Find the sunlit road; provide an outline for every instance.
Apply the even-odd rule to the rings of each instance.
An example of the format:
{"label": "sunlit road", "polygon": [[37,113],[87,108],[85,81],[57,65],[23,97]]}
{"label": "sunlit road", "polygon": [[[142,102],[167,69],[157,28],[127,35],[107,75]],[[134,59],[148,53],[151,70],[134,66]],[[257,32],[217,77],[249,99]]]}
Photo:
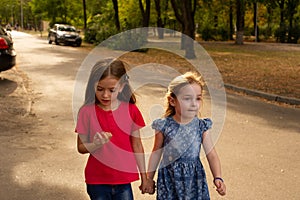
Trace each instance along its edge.
{"label": "sunlit road", "polygon": [[[24,148],[19,147],[15,149],[20,157],[13,157],[5,167],[1,167],[1,173],[5,174],[6,180],[1,180],[0,187],[1,200],[23,199],[45,199],[49,200],[66,199],[74,199],[81,200],[88,199],[85,189],[83,172],[87,156],[78,154],[76,150],[76,136],[74,132],[74,123],[72,109],[72,97],[74,89],[76,73],[89,52],[86,48],[81,47],[77,48],[66,46],[51,45],[44,40],[37,37],[18,32],[12,32],[17,54],[17,69],[25,72],[31,81],[30,86],[34,95],[32,111],[37,117],[37,125],[33,127],[31,138],[21,138],[27,144]],[[231,94],[227,94],[227,106],[225,122],[222,133],[219,138],[216,147],[222,163],[223,175],[228,191],[227,196],[220,198],[214,190],[212,183],[212,178],[206,161],[202,159],[206,169],[210,191],[212,199],[227,199],[232,200],[251,199],[300,199],[300,193],[296,185],[300,185],[300,154],[300,110],[288,107],[282,107],[263,102],[256,99]],[[155,105],[159,99],[156,95],[163,95],[163,90],[159,88],[148,88],[140,91],[139,104],[149,126],[149,107]],[[155,199],[155,196],[146,195],[142,196],[137,189],[138,182],[133,184],[136,199]],[[151,144],[145,143],[145,150],[148,154],[151,149]]]}

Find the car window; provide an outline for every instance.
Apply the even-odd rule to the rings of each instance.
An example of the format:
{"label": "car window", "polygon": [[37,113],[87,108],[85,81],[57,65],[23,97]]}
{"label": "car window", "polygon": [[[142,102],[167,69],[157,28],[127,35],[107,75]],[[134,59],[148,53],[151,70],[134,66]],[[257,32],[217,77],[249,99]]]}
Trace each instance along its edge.
{"label": "car window", "polygon": [[65,31],[72,32],[76,32],[75,28],[71,27],[67,27],[66,26]]}
{"label": "car window", "polygon": [[61,31],[65,31],[65,28],[63,27],[59,27],[58,30]]}

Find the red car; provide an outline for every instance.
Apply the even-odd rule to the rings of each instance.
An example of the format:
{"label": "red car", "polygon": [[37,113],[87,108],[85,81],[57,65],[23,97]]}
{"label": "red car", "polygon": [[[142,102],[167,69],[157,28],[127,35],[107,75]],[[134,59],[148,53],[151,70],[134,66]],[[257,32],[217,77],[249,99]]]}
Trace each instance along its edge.
{"label": "red car", "polygon": [[10,33],[5,30],[1,25],[0,28],[0,72],[3,71],[11,69],[16,63],[16,52],[13,46],[13,42]]}

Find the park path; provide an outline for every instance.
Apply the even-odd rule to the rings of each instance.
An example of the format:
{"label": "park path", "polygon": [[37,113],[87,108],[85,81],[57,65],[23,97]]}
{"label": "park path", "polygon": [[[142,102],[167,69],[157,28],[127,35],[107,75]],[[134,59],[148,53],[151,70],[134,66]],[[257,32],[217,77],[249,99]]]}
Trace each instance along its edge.
{"label": "park path", "polygon": [[[0,137],[1,167],[0,175],[1,179],[0,187],[1,199],[5,200],[24,199],[45,199],[49,200],[66,199],[74,199],[83,200],[88,199],[85,190],[83,172],[87,156],[78,154],[76,150],[76,135],[74,134],[73,103],[74,80],[79,67],[88,53],[78,48],[52,45],[48,45],[46,41],[21,33],[13,34],[18,56],[18,62],[17,71],[10,71],[3,74],[8,77],[15,73],[25,73],[28,80],[22,80],[29,84],[28,98],[32,103],[29,117],[15,116],[19,123],[1,133]],[[211,175],[206,160],[202,159],[207,172],[208,182],[212,199],[245,200],[300,199],[300,193],[297,187],[300,183],[299,174],[300,159],[299,155],[300,145],[300,109],[280,106],[258,100],[254,98],[227,93],[227,109],[223,129],[216,142],[216,147],[222,163],[223,175],[228,191],[226,197],[219,197],[213,188]],[[158,85],[145,86],[137,89],[139,104],[148,126],[143,130],[145,151],[150,154],[153,138],[153,134],[149,128],[153,115],[160,106],[166,88]],[[154,200],[155,196],[141,195],[138,189],[139,182],[134,182],[133,187],[136,200],[145,199]],[[22,97],[15,94],[17,98],[27,98],[22,92]]]}

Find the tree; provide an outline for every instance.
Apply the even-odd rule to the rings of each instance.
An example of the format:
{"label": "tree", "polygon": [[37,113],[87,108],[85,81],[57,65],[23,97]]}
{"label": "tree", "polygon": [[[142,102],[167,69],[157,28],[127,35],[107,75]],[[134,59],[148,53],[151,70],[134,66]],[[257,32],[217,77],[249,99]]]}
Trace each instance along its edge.
{"label": "tree", "polygon": [[147,27],[149,26],[150,18],[150,14],[151,2],[150,0],[146,0],[146,7],[145,9],[142,1],[143,0],[139,0],[139,6],[141,11],[142,17],[142,27]]}
{"label": "tree", "polygon": [[296,43],[300,36],[300,29],[299,25],[298,28],[296,23],[294,23],[294,16],[297,12],[296,8],[299,6],[300,1],[298,0],[287,0],[287,9],[288,17],[287,15],[288,21],[288,25],[289,23],[288,30],[288,37],[287,42],[290,43]]}
{"label": "tree", "polygon": [[63,23],[78,24],[82,23],[83,25],[82,14],[82,1],[80,0],[66,0],[62,1],[54,0],[41,1],[37,0],[31,0],[30,5],[33,13],[40,16],[45,20],[49,20],[50,24],[57,23]]}
{"label": "tree", "polygon": [[229,5],[229,39],[232,40],[233,40],[234,29],[233,18],[233,4],[234,4],[233,0],[230,0]]}
{"label": "tree", "polygon": [[189,59],[192,59],[196,57],[194,50],[195,29],[195,23],[194,19],[196,8],[196,0],[171,0],[171,2],[176,18],[180,23],[182,26],[182,34],[181,46],[185,51],[185,57]]}
{"label": "tree", "polygon": [[259,29],[257,21],[258,23],[258,2],[254,1],[256,2],[253,2],[253,19],[254,29],[255,41],[258,42],[259,42]]}
{"label": "tree", "polygon": [[115,16],[114,14],[116,28],[119,32],[121,28],[120,27],[119,15],[118,6],[118,0],[111,0],[113,1],[113,5],[115,13]]}
{"label": "tree", "polygon": [[244,26],[245,7],[245,3],[244,0],[236,0],[236,25],[237,29],[236,34],[236,39],[235,43],[239,45],[241,45],[243,44]]}
{"label": "tree", "polygon": [[[155,7],[157,14],[157,27],[162,28],[164,28],[164,25],[162,20],[161,11],[161,1],[159,0],[154,0],[155,2]],[[163,29],[159,29],[158,31],[158,35],[159,39],[163,39],[164,38],[164,34]]]}
{"label": "tree", "polygon": [[84,20],[84,30],[86,30],[87,26],[87,20],[86,7],[86,0],[83,0],[83,6]]}

